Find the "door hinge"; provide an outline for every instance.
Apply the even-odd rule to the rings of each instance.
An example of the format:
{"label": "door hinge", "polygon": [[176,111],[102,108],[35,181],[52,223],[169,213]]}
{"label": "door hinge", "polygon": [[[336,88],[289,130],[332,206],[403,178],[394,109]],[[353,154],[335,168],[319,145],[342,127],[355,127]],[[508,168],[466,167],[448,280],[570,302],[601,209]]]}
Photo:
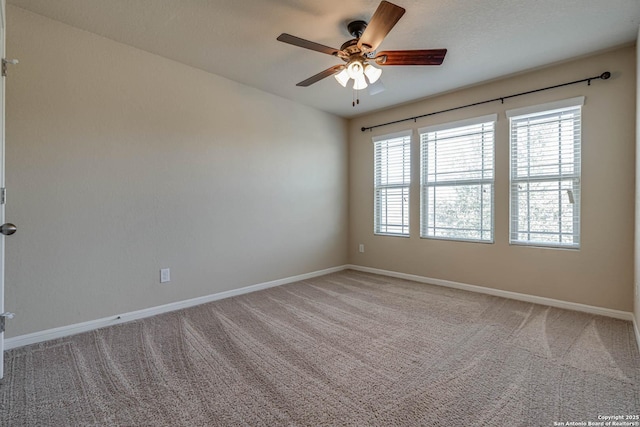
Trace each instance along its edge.
{"label": "door hinge", "polygon": [[0,204],[6,204],[6,188],[0,188]]}
{"label": "door hinge", "polygon": [[5,312],[1,314],[0,315],[0,333],[5,332],[5,323],[6,319],[11,319],[16,315],[13,313],[9,312]]}
{"label": "door hinge", "polygon": [[18,59],[13,59],[9,60],[5,58],[2,58],[2,62],[1,71],[2,76],[5,77],[7,76],[7,71],[8,65],[15,65],[19,63]]}

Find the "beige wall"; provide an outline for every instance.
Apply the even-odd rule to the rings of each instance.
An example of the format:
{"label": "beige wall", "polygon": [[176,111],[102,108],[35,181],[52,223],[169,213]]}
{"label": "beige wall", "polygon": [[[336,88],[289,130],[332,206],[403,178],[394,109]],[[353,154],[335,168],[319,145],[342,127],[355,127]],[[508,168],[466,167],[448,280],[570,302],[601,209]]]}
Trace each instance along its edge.
{"label": "beige wall", "polygon": [[[350,224],[349,259],[353,264],[488,287],[631,312],[633,305],[634,156],[636,101],[635,47],[625,48],[512,77],[350,120]],[[419,183],[418,140],[414,138],[412,150],[412,179],[410,209],[411,238],[373,236],[373,136],[490,114],[499,113],[496,131],[495,244],[487,244],[419,239]],[[574,97],[586,95],[583,113],[582,205],[581,250],[565,250],[512,246],[508,244],[509,186],[508,121],[505,117],[505,110]],[[612,72],[611,80],[571,86],[507,100],[504,104],[493,103],[376,129],[372,132],[361,132],[360,128],[510,94],[598,75],[607,70]],[[365,244],[365,253],[358,253],[358,243]]]}
{"label": "beige wall", "polygon": [[[18,224],[19,233],[6,240],[6,308],[18,314],[8,327],[9,337],[200,296],[344,264],[347,260],[347,129],[345,120],[9,6],[8,13],[7,56],[20,59],[7,83],[6,174],[8,191],[7,220]],[[171,267],[172,283],[159,284],[159,268]]]}

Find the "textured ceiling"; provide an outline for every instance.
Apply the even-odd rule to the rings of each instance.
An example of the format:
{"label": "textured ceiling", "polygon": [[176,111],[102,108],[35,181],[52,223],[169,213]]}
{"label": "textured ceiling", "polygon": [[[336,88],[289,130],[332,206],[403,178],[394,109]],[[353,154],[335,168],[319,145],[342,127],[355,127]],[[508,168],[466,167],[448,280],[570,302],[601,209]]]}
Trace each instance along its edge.
{"label": "textured ceiling", "polygon": [[8,3],[103,36],[340,116],[349,117],[571,58],[634,41],[640,24],[640,0],[391,0],[408,11],[382,43],[378,50],[448,48],[447,57],[441,67],[385,67],[381,78],[387,90],[372,97],[362,90],[359,106],[351,107],[353,91],[340,86],[331,77],[305,89],[294,84],[342,61],[330,56],[278,42],[275,37],[284,32],[336,48],[351,37],[346,30],[346,24],[355,19],[369,20],[378,5],[378,0],[72,0],[8,0]]}

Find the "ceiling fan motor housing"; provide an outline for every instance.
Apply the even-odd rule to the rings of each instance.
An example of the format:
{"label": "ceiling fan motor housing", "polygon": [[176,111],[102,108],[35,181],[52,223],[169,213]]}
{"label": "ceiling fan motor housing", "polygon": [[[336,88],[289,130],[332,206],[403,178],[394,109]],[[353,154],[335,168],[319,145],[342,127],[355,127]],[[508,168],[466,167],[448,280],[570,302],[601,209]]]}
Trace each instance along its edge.
{"label": "ceiling fan motor housing", "polygon": [[343,44],[339,50],[346,55],[337,55],[342,57],[343,60],[348,61],[352,55],[361,55],[361,49],[357,45],[358,39],[351,39]]}
{"label": "ceiling fan motor housing", "polygon": [[347,27],[348,31],[353,37],[357,39],[361,37],[365,30],[367,26],[367,22],[360,20],[356,20],[358,21],[353,21],[348,24]]}

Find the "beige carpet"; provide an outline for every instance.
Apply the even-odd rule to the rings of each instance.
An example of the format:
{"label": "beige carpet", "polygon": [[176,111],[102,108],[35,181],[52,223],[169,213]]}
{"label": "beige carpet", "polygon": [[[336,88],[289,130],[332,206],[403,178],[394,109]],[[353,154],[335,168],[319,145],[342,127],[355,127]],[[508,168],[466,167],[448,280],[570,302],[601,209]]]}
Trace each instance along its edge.
{"label": "beige carpet", "polygon": [[0,424],[4,426],[124,425],[233,426],[241,425],[360,426],[553,426],[555,422],[598,421],[598,416],[640,414],[640,361],[631,323],[613,319],[351,271],[346,271],[79,335],[9,351],[6,358],[6,377],[0,388]]}

